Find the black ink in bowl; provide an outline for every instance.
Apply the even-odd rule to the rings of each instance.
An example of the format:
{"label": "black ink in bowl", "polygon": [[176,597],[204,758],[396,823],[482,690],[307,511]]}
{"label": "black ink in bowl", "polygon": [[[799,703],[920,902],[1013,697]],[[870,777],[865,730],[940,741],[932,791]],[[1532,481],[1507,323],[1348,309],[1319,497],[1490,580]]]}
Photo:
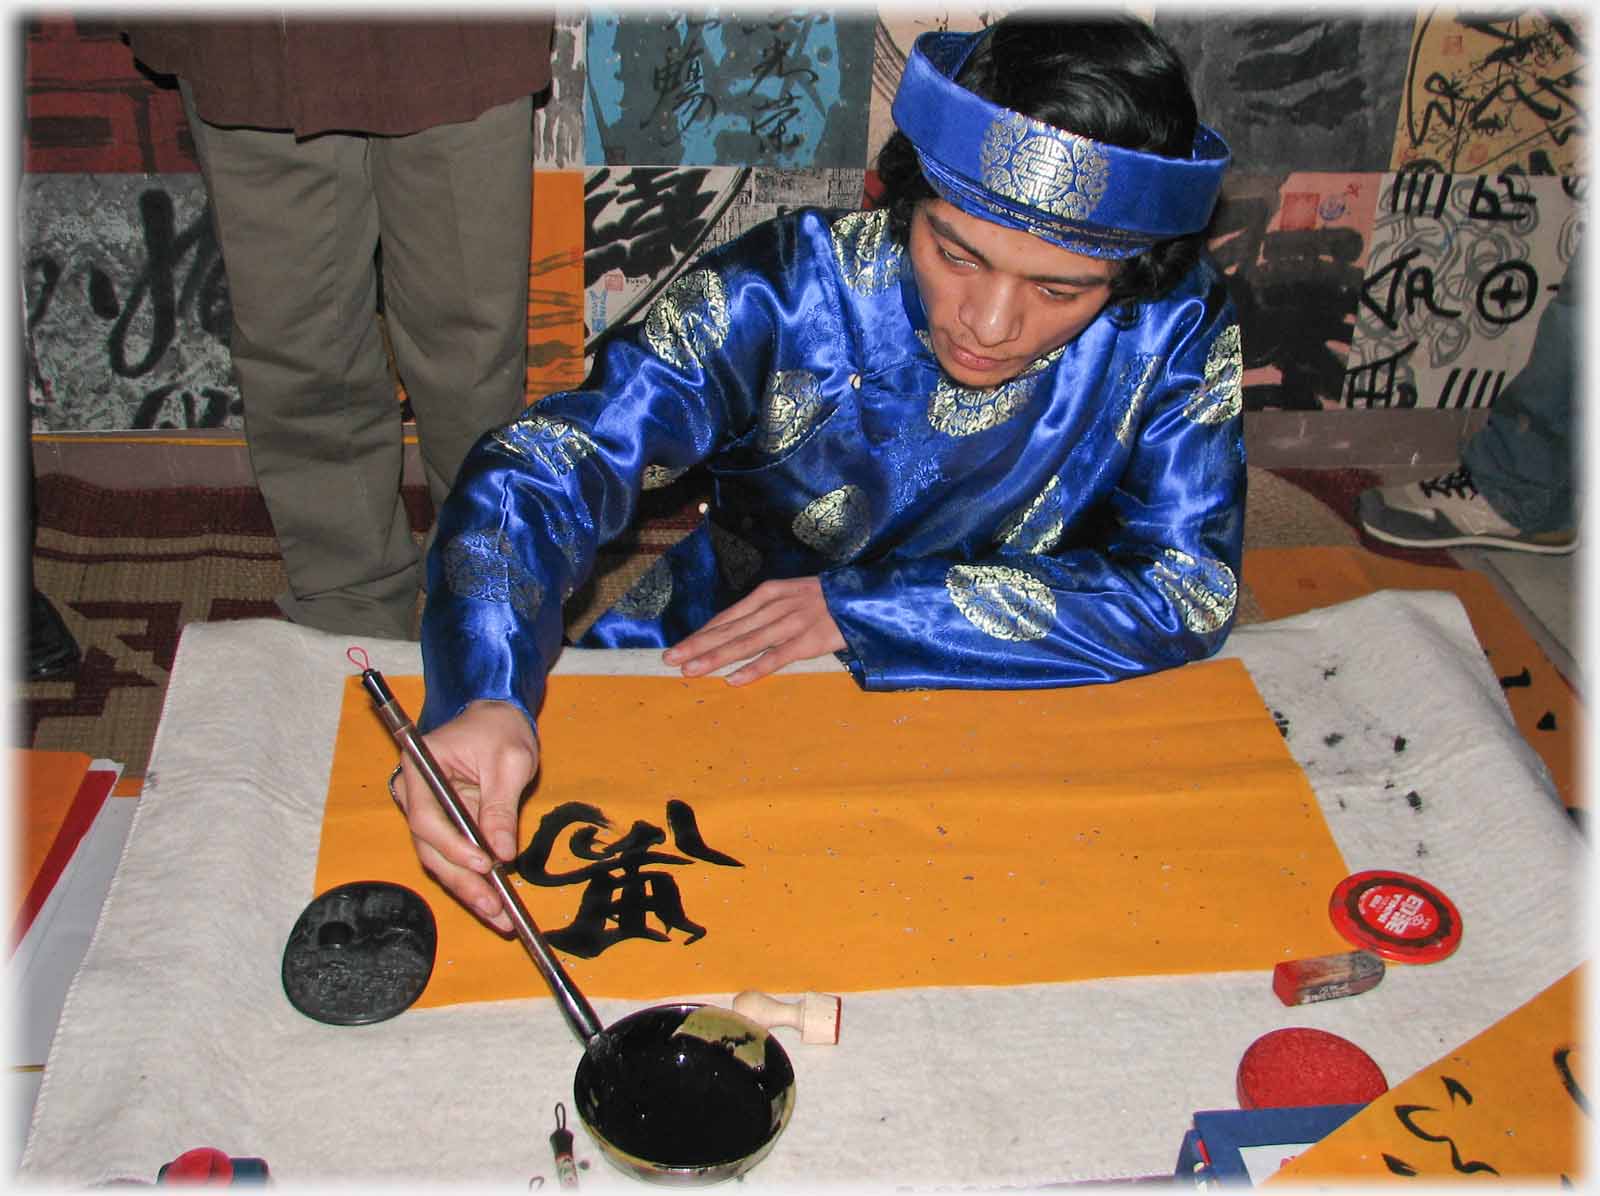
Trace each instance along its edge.
{"label": "black ink in bowl", "polygon": [[676,1005],[647,1008],[622,1019],[591,1042],[575,1074],[575,1096],[580,1114],[616,1164],[645,1178],[726,1178],[743,1171],[764,1155],[786,1123],[793,1104],[794,1069],[780,1044],[763,1028],[730,1010],[705,1005]]}

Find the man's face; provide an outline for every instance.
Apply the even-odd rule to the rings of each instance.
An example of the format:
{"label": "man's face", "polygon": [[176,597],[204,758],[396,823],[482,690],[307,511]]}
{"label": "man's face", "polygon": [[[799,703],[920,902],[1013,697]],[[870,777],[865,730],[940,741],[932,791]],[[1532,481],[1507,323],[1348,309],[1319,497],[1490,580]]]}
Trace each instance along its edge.
{"label": "man's face", "polygon": [[1071,341],[1095,319],[1107,302],[1118,264],[1074,253],[1025,232],[969,215],[940,198],[920,203],[911,221],[910,254],[928,321],[934,352],[944,372],[961,385],[989,389],[1017,376],[1037,358]]}

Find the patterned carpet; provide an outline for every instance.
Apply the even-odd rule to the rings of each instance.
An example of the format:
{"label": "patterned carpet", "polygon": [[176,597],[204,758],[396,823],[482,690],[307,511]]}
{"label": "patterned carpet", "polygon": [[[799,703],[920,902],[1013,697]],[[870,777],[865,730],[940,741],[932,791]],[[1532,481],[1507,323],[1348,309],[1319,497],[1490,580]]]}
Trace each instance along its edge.
{"label": "patterned carpet", "polygon": [[[84,652],[81,665],[73,678],[23,684],[18,746],[79,751],[123,762],[129,776],[143,775],[181,628],[192,621],[281,617],[272,599],[287,584],[271,523],[258,493],[254,489],[110,491],[64,474],[45,474],[37,479],[39,526],[35,550],[36,582],[57,607]],[[1377,480],[1365,471],[1278,471],[1251,468],[1246,548],[1361,544],[1349,517],[1356,493]],[[693,477],[647,493],[635,535],[606,549],[596,579],[567,605],[569,633],[580,633],[696,521],[702,492]],[[431,503],[419,487],[405,495],[418,539],[431,519]],[[1240,622],[1259,621],[1261,612],[1247,589],[1240,596]],[[1396,553],[1420,564],[1451,564],[1445,553]]]}

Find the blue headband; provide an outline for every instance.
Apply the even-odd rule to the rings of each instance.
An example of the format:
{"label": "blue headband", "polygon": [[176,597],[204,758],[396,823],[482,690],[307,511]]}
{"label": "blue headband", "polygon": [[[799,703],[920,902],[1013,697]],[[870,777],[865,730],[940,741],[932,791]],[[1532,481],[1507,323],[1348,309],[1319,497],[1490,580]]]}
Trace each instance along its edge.
{"label": "blue headband", "polygon": [[916,39],[892,106],[893,120],[914,145],[925,177],[939,195],[968,214],[1029,232],[1071,251],[1098,258],[1131,258],[1159,241],[1203,230],[1209,221],[1231,155],[1217,132],[1201,124],[1189,158],[1172,158],[1101,143],[997,106],[953,82],[983,33],[973,33],[924,33]]}

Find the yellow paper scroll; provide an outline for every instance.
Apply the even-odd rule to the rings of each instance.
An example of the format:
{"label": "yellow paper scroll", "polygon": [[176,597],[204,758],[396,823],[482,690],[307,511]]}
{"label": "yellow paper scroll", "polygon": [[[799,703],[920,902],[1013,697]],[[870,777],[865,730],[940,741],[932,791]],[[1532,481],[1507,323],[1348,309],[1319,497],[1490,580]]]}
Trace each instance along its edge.
{"label": "yellow paper scroll", "polygon": [[1348,1180],[1393,1181],[1401,1177],[1430,1186],[1447,1179],[1492,1184],[1542,1179],[1552,1187],[1585,1187],[1584,1144],[1592,1129],[1587,1103],[1594,1097],[1593,1070],[1584,1054],[1579,1014],[1582,1007],[1584,970],[1579,968],[1478,1036],[1378,1098],[1322,1141],[1286,1164],[1269,1182]]}
{"label": "yellow paper scroll", "polygon": [[[627,870],[614,867],[595,883],[518,889],[546,934],[583,924],[600,936],[626,922],[665,939],[624,938],[590,959],[562,951],[575,979],[590,995],[640,999],[737,989],[851,991],[929,985],[1003,985],[1129,975],[1271,968],[1278,961],[1348,949],[1328,923],[1328,895],[1347,871],[1309,787],[1240,663],[1219,660],[1109,686],[1044,691],[863,693],[845,674],[778,675],[741,690],[714,679],[554,675],[541,717],[542,776],[523,810],[519,844],[527,846],[544,814],[571,801],[599,808],[611,825],[564,824],[543,866],[550,875],[607,868],[606,850],[627,836],[660,839],[651,850],[679,859],[634,867],[635,901],[603,918]],[[317,893],[350,880],[391,879],[424,894],[440,923],[438,963],[420,1005],[544,995],[543,982],[516,946],[482,927],[419,869],[406,828],[383,788],[397,754],[353,676],[345,693],[315,882]],[[388,679],[407,710],[421,710],[420,678]],[[694,833],[672,829],[669,802],[692,809]]]}

